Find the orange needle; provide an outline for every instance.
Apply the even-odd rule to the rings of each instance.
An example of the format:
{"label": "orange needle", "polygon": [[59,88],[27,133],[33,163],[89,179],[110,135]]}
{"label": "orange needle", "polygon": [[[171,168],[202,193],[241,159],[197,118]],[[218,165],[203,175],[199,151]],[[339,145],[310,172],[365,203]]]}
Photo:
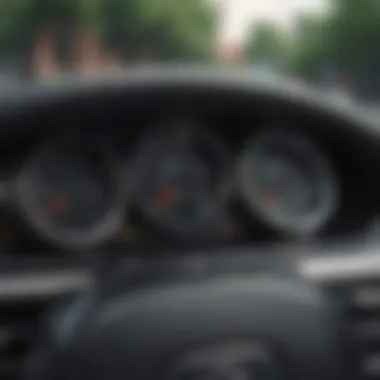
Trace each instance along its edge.
{"label": "orange needle", "polygon": [[151,205],[151,211],[155,212],[159,212],[165,209],[173,203],[179,192],[178,186],[176,184],[170,183],[156,190],[155,198],[153,201]]}
{"label": "orange needle", "polygon": [[58,216],[64,211],[68,208],[69,202],[69,196],[64,194],[65,195],[57,195],[52,197],[48,200],[44,206],[43,212],[45,216],[50,217],[54,217]]}
{"label": "orange needle", "polygon": [[139,234],[139,232],[129,224],[124,224],[126,225],[121,226],[120,230],[116,233],[115,238],[115,240],[119,242],[128,241],[133,241],[137,239]]}
{"label": "orange needle", "polygon": [[238,231],[238,225],[235,221],[231,220],[227,220],[219,226],[218,230],[222,235],[230,237],[236,235]]}
{"label": "orange needle", "polygon": [[276,190],[272,189],[273,190],[266,190],[261,200],[262,207],[266,210],[270,210],[274,208],[278,202],[278,195]]}
{"label": "orange needle", "polygon": [[9,226],[1,226],[0,229],[0,240],[1,242],[10,241],[16,236],[16,231],[14,230]]}

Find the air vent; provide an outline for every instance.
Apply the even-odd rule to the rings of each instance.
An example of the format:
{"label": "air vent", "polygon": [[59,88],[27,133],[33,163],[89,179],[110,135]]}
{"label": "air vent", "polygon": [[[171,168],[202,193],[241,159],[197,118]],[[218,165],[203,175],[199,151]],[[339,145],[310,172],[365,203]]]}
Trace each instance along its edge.
{"label": "air vent", "polygon": [[18,379],[20,371],[24,363],[26,357],[35,343],[38,335],[38,326],[39,318],[46,309],[46,303],[33,301],[21,302],[19,300],[16,302],[0,302],[0,380],[11,380]]}
{"label": "air vent", "polygon": [[348,296],[348,305],[349,327],[353,344],[353,357],[359,379],[368,380],[380,380],[380,282],[376,283],[361,283],[354,286],[350,286],[350,290]]}

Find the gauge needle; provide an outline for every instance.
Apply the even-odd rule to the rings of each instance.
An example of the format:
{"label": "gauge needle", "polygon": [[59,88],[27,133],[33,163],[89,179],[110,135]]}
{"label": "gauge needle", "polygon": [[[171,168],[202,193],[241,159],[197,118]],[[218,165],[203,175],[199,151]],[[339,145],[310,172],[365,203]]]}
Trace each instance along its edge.
{"label": "gauge needle", "polygon": [[128,241],[133,241],[137,239],[138,237],[138,231],[132,226],[128,224],[122,225],[120,229],[115,236],[115,240],[119,242]]}
{"label": "gauge needle", "polygon": [[56,195],[52,197],[45,203],[44,207],[43,212],[45,216],[54,218],[54,217],[58,216],[68,208],[69,202],[69,196],[65,194],[61,195]]}
{"label": "gauge needle", "polygon": [[278,192],[274,189],[269,189],[265,191],[261,199],[261,204],[263,209],[266,210],[272,210],[277,205],[278,201]]}
{"label": "gauge needle", "polygon": [[238,222],[234,220],[229,219],[229,220],[223,222],[218,228],[218,232],[225,236],[231,237],[239,234],[240,230],[241,230]]}
{"label": "gauge needle", "polygon": [[0,239],[1,243],[8,242],[12,240],[16,235],[16,231],[9,226],[0,226]]}
{"label": "gauge needle", "polygon": [[159,212],[165,210],[168,206],[172,205],[176,198],[179,192],[178,185],[176,184],[171,183],[165,185],[160,188],[158,188],[156,192],[155,197],[151,205],[151,211],[155,212]]}

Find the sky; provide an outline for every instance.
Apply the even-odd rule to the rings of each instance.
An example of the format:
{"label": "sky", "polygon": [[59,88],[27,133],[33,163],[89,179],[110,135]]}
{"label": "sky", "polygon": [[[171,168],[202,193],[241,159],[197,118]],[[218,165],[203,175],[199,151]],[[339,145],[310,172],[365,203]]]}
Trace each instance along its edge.
{"label": "sky", "polygon": [[291,28],[294,23],[297,14],[305,12],[322,12],[327,6],[327,0],[213,0],[221,7],[222,13],[222,19],[219,36],[220,41],[224,43],[229,43],[240,44],[244,39],[248,28],[252,22],[263,20],[270,20],[275,22],[286,28]]}

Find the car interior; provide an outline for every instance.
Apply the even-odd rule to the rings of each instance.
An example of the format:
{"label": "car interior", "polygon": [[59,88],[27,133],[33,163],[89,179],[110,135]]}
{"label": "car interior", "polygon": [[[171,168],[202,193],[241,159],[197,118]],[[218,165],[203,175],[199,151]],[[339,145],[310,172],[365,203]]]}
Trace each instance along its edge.
{"label": "car interior", "polygon": [[1,274],[0,279],[0,379],[214,379],[317,379],[380,378],[379,274],[380,192],[380,135],[376,125],[355,109],[332,104],[316,94],[293,91],[285,86],[254,82],[248,75],[221,70],[141,70],[124,75],[65,80],[33,86],[23,85],[0,95],[0,209]]}

